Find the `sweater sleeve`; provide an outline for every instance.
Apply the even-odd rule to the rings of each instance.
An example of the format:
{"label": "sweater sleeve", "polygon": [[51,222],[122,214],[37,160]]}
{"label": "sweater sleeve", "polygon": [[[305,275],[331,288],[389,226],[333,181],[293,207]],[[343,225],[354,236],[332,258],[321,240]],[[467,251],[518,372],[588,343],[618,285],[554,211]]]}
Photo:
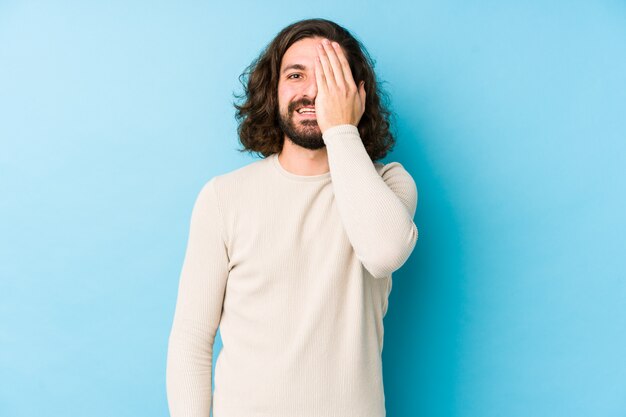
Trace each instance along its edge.
{"label": "sweater sleeve", "polygon": [[166,387],[169,410],[171,417],[209,417],[212,403],[212,372],[213,344],[216,332],[219,325],[229,267],[229,261],[221,224],[221,219],[213,178],[204,185],[197,197],[192,211],[186,251],[180,276],[176,306],[168,346],[166,373]]}
{"label": "sweater sleeve", "polygon": [[418,230],[413,221],[417,203],[417,190],[413,177],[396,161],[384,166],[382,175],[378,173],[363,144],[356,126],[347,124],[330,127],[323,133],[323,139],[326,144],[332,183],[336,202],[343,225],[357,257],[368,271],[376,278],[382,278],[390,275],[404,264],[414,249],[418,236]]}

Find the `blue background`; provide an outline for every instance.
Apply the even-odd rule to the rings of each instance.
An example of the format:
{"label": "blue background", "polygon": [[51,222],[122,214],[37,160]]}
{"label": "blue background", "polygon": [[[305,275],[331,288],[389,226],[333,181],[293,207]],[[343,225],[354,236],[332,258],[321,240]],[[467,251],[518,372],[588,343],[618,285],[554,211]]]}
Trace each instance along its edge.
{"label": "blue background", "polygon": [[165,359],[193,201],[206,180],[257,160],[239,151],[232,101],[241,88],[237,77],[281,28],[301,18],[325,17],[344,25],[364,43],[376,61],[377,73],[392,97],[397,118],[398,146],[383,162],[400,161],[414,177],[420,194],[415,220],[421,235],[411,259],[396,273],[385,323],[384,378],[388,416],[487,417],[626,416],[626,268],[625,264],[626,90],[626,4],[622,1],[488,1],[308,2],[16,1],[0,1],[0,365],[0,416],[166,416]]}

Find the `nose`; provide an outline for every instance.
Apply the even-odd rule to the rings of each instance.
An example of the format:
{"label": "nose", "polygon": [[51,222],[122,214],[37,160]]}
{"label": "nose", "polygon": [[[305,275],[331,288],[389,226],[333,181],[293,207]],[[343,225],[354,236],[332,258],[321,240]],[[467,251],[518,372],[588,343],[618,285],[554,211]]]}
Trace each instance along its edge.
{"label": "nose", "polygon": [[309,97],[311,99],[315,99],[317,94],[317,88],[316,79],[313,77],[309,77],[309,79],[308,83],[305,87],[303,93],[305,97]]}

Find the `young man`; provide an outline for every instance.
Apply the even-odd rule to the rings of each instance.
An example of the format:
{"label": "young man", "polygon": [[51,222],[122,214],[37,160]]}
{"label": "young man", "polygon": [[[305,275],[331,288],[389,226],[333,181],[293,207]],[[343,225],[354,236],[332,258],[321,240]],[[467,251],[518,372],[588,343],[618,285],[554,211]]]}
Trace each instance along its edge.
{"label": "young man", "polygon": [[[371,62],[360,43],[344,28],[323,18],[299,21],[283,29],[248,69],[243,105],[237,105],[240,138],[245,150],[261,153],[265,158],[209,180],[200,191],[192,212],[187,248],[180,279],[176,309],[169,341],[167,364],[167,396],[172,417],[208,417],[212,405],[214,417],[385,417],[382,373],[383,321],[391,288],[391,274],[406,262],[416,243],[419,234],[413,220],[418,192],[411,176],[397,161],[383,165],[374,161],[383,157],[395,142],[389,130],[389,113],[382,104]],[[215,391],[212,397],[212,345],[219,325],[223,346],[215,368]]]}

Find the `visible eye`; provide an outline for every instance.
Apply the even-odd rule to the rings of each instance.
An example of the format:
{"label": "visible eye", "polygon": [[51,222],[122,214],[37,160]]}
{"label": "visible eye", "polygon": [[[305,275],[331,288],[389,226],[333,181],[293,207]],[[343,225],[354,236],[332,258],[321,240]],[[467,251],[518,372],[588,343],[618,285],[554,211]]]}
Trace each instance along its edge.
{"label": "visible eye", "polygon": [[292,76],[296,76],[296,75],[301,77],[301,74],[297,73],[292,73],[294,74],[290,74],[287,78],[293,79]]}

